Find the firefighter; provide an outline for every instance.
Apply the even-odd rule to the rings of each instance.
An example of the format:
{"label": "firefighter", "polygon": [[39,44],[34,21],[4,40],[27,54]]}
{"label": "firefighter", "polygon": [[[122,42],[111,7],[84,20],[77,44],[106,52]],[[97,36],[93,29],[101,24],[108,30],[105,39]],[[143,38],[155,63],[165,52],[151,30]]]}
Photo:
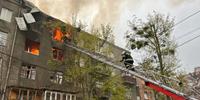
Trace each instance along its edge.
{"label": "firefighter", "polygon": [[133,59],[130,54],[129,52],[123,51],[122,54],[122,60],[119,62],[123,62],[126,68],[131,70],[134,71],[135,69],[133,67],[133,63],[134,63]]}

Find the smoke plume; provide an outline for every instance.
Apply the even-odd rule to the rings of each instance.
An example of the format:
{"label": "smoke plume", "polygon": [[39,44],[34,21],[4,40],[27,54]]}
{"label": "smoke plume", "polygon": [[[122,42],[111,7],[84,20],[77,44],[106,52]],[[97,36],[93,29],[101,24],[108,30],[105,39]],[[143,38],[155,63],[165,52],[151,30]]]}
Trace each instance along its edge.
{"label": "smoke plume", "polygon": [[189,1],[193,2],[190,0],[168,0],[168,3],[173,7],[177,7],[185,3],[185,2]]}
{"label": "smoke plume", "polygon": [[28,0],[32,2],[43,11],[46,13],[58,18],[66,22],[71,23],[72,21],[72,14],[77,14],[79,20],[87,21],[88,24],[93,25],[105,24],[109,23],[111,24],[115,23],[120,16],[121,9],[123,4],[125,3],[124,0]]}

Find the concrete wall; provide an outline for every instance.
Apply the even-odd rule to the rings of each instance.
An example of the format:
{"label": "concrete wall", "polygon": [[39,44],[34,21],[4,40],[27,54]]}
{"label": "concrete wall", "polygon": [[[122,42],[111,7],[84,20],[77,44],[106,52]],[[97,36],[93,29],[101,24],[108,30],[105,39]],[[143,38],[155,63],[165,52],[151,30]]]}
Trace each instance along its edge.
{"label": "concrete wall", "polygon": [[[12,43],[14,39],[13,39],[15,32],[17,32],[15,17],[20,15],[19,13],[21,8],[19,4],[13,0],[0,0],[0,11],[3,7],[4,8],[8,9],[13,12],[12,15],[12,17],[11,22],[3,21],[5,20],[0,20],[0,31],[4,32],[8,34],[7,40],[7,44],[3,51],[1,52],[4,52],[6,54],[10,54],[12,46]],[[8,66],[9,61],[8,59],[9,57],[5,55],[2,55],[3,61],[3,65],[1,70],[2,76],[3,80],[1,85],[1,89],[5,81],[5,77],[3,77],[4,76],[6,76],[6,74]],[[19,71],[18,68],[13,68],[12,74],[15,76],[17,75]],[[17,77],[10,76],[12,77],[9,83],[17,83]]]}

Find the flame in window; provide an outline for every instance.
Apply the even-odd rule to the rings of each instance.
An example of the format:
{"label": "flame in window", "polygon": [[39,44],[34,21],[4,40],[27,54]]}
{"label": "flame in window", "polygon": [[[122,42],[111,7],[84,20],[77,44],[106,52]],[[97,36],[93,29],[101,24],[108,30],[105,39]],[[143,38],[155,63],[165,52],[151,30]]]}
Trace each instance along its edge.
{"label": "flame in window", "polygon": [[39,50],[36,46],[32,48],[31,53],[35,55],[39,55]]}
{"label": "flame in window", "polygon": [[39,47],[40,43],[30,40],[27,39],[26,42],[25,51],[27,51],[27,52],[35,55],[39,55],[40,49],[39,51]]}
{"label": "flame in window", "polygon": [[54,31],[53,35],[53,39],[58,41],[62,41],[63,34],[60,28],[57,27]]}

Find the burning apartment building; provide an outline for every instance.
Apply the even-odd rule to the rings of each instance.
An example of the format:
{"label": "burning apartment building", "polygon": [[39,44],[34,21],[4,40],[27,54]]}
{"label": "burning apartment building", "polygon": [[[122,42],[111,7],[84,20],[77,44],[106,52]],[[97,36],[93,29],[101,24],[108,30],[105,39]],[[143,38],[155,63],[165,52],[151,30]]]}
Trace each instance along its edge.
{"label": "burning apartment building", "polygon": [[[70,31],[64,34],[61,28],[57,27],[53,30],[49,31],[43,24],[49,20],[58,20],[51,17],[41,12],[35,7],[26,1],[20,0],[0,0],[0,50],[0,97],[4,100],[77,100],[82,98],[79,95],[79,91],[68,82],[64,79],[65,71],[67,68],[66,66],[62,66],[56,67],[56,70],[52,71],[51,67],[49,67],[48,61],[51,60],[62,61],[74,56],[76,51],[72,48],[65,46],[64,43],[66,41],[75,42],[81,34],[87,37],[93,37],[100,41],[104,41],[86,32],[78,32],[80,31],[72,32]],[[129,87],[129,100],[135,100],[140,96],[139,89],[135,78],[131,78],[127,76],[124,76],[125,82],[124,80],[125,85]],[[113,48],[112,53],[109,57],[116,61],[120,61],[121,58],[120,53],[125,50],[118,47],[108,42],[104,42],[106,46],[110,46]],[[81,46],[83,42],[88,42],[84,40],[78,40],[79,42],[77,45]],[[74,30],[76,29],[69,25],[70,30]],[[64,35],[66,40],[63,39]],[[121,64],[120,62],[115,63]]]}

